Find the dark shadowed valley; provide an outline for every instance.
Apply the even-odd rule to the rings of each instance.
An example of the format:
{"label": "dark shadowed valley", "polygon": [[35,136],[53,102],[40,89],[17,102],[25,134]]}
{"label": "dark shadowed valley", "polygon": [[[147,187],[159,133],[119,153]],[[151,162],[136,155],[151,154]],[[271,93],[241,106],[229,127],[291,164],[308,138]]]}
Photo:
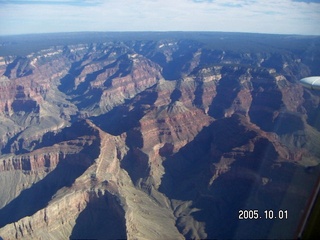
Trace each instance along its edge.
{"label": "dark shadowed valley", "polygon": [[[35,35],[0,37],[0,239],[234,239],[291,239],[296,237],[310,197],[319,177],[320,149],[320,93],[303,88],[298,82],[300,78],[320,74],[320,37],[308,36],[196,32],[138,33],[82,33]],[[273,217],[264,213],[273,210]],[[260,214],[250,216],[251,210]]]}

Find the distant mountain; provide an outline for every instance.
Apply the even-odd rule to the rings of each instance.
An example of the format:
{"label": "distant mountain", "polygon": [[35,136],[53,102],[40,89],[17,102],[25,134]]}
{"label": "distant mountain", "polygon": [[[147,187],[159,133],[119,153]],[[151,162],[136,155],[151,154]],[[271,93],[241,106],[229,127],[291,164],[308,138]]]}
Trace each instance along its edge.
{"label": "distant mountain", "polygon": [[[243,239],[294,238],[311,192],[319,175],[320,149],[320,93],[302,87],[297,81],[303,77],[320,74],[320,37],[278,35],[200,32],[142,33],[82,33],[15,36],[0,37],[0,236],[4,239],[112,239],[116,238],[169,239],[239,238]],[[259,210],[259,219],[239,220],[240,210]],[[275,219],[266,219],[266,210],[273,210]]]}

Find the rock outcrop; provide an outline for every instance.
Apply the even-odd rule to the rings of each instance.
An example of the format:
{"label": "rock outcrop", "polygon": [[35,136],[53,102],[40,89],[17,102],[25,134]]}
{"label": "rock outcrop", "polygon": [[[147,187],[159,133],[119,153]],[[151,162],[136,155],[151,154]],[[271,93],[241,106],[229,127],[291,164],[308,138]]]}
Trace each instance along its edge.
{"label": "rock outcrop", "polygon": [[[316,52],[318,38],[291,38],[294,47],[286,46],[286,36],[257,36],[249,43],[235,35],[228,35],[225,40],[218,35],[181,36],[173,34],[164,38],[151,34],[147,40],[122,39],[118,36],[111,41],[70,44],[66,45],[57,44],[20,56],[1,56],[0,64],[0,237],[4,239],[56,239],[107,238],[152,239],[255,238],[293,238],[295,233],[276,229],[292,229],[298,226],[306,202],[318,176],[320,157],[319,94],[301,87],[296,80],[311,74],[319,74],[314,66],[319,63],[317,58],[311,56],[310,45]],[[273,222],[266,219],[238,222],[238,212],[242,209],[258,209],[262,215],[265,210],[278,208],[289,211],[290,219]]]}

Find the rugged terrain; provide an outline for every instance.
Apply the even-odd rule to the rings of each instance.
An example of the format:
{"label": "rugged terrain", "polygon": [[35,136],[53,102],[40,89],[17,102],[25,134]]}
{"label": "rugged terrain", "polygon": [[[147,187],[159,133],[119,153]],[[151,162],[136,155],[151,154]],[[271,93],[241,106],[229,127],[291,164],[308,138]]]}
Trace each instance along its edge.
{"label": "rugged terrain", "polygon": [[[46,44],[39,45],[37,41],[42,35],[26,36],[26,43],[17,37],[16,42],[9,38],[1,43],[0,72],[0,235],[3,239],[82,239],[90,238],[107,239],[113,238],[144,239],[225,238],[293,238],[312,190],[319,175],[320,149],[320,93],[302,88],[297,81],[303,77],[320,74],[320,37],[209,33],[145,33],[125,34],[98,35],[85,40],[84,34],[70,34],[67,41],[60,35],[52,35]],[[240,209],[258,209],[263,217],[264,210],[288,210],[288,219],[276,220],[238,220]]]}

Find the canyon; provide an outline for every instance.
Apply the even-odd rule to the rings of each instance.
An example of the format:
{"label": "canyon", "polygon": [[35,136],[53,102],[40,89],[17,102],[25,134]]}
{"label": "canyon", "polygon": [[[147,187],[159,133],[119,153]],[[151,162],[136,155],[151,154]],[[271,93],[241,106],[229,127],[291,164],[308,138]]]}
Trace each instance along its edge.
{"label": "canyon", "polygon": [[[294,238],[319,175],[320,149],[320,93],[303,88],[297,81],[303,77],[320,74],[320,37],[308,36],[220,33],[174,33],[93,33],[37,35],[0,38],[0,86],[0,239],[188,239],[239,238],[243,239]],[[288,218],[272,220],[264,218],[264,210],[288,211]],[[239,220],[239,210],[258,210],[261,218],[254,220]]]}

